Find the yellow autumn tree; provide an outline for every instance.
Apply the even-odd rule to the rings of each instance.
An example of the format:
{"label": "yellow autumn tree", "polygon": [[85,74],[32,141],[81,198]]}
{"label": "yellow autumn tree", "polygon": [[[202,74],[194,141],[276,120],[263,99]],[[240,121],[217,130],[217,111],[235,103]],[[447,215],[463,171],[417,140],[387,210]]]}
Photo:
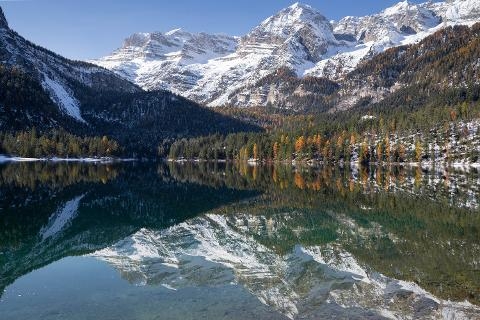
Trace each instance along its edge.
{"label": "yellow autumn tree", "polygon": [[259,159],[259,154],[258,145],[255,143],[254,142],[253,149],[253,158],[255,159]]}
{"label": "yellow autumn tree", "polygon": [[325,161],[329,161],[331,157],[330,151],[330,142],[331,141],[327,140],[324,145],[322,152],[323,160]]}
{"label": "yellow autumn tree", "polygon": [[382,160],[383,162],[383,153],[382,146],[381,142],[378,142],[376,148],[376,153],[377,161],[381,162]]}
{"label": "yellow autumn tree", "polygon": [[297,172],[296,171],[294,178],[295,186],[296,184],[297,188],[301,189],[301,190],[305,189],[305,181],[301,174]]}
{"label": "yellow autumn tree", "polygon": [[353,147],[356,143],[356,137],[354,133],[352,133],[350,139],[350,146]]}
{"label": "yellow autumn tree", "polygon": [[319,151],[321,150],[322,138],[320,134],[317,134],[315,137],[315,145],[317,150]]}
{"label": "yellow autumn tree", "polygon": [[415,157],[417,162],[420,162],[422,158],[423,153],[423,149],[421,144],[419,140],[416,140],[415,145]]}
{"label": "yellow autumn tree", "polygon": [[344,135],[343,133],[339,135],[337,139],[337,147],[338,149],[342,149],[345,139],[344,140]]}
{"label": "yellow autumn tree", "polygon": [[301,136],[296,140],[295,145],[295,152],[298,154],[303,153],[306,144],[306,140],[304,136]]}
{"label": "yellow autumn tree", "polygon": [[275,142],[273,145],[273,156],[275,160],[278,160],[279,156],[278,158],[280,146],[278,142]]}
{"label": "yellow autumn tree", "polygon": [[398,161],[400,162],[404,162],[406,158],[406,149],[405,147],[401,142],[398,146],[397,150],[398,154]]}
{"label": "yellow autumn tree", "polygon": [[384,141],[385,157],[387,162],[390,162],[391,150],[390,141],[388,136],[386,136]]}

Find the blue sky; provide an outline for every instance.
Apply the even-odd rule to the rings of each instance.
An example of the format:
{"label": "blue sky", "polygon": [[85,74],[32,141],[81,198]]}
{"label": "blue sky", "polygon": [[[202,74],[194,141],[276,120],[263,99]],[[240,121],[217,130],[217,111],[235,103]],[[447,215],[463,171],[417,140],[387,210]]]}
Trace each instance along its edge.
{"label": "blue sky", "polygon": [[[166,31],[180,27],[189,31],[201,31],[215,33],[224,33],[232,35],[243,35],[267,17],[295,2],[286,0],[240,0],[236,1],[224,0],[170,0],[166,1],[156,0],[18,0],[4,1],[0,0],[1,5],[12,28],[33,42],[73,59],[89,59],[104,56],[120,46],[124,38],[135,32]],[[363,15],[377,12],[398,2],[399,0],[305,0],[300,2],[310,5],[322,12],[328,19],[338,19],[347,15]],[[427,0],[418,0],[410,2],[423,2]]]}

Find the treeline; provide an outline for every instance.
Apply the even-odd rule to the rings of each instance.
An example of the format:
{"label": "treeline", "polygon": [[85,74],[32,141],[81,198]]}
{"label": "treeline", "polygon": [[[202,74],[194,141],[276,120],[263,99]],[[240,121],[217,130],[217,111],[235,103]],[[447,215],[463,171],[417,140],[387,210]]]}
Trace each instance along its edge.
{"label": "treeline", "polygon": [[[189,100],[166,91],[157,91],[128,93],[104,92],[100,94],[85,89],[79,99],[87,106],[83,109],[85,118],[98,135],[106,135],[114,137],[130,155],[150,157],[156,155],[158,141],[169,141],[184,137],[204,136],[216,133],[226,134],[241,131],[257,131],[262,130],[258,126],[223,115]],[[113,122],[105,119],[116,119]]]}
{"label": "treeline", "polygon": [[[170,147],[169,159],[192,159],[215,160],[266,161],[291,161],[316,160],[324,162],[336,162],[341,161],[348,162],[356,158],[357,142],[361,139],[360,134],[343,132],[329,137],[320,134],[308,135],[300,134],[300,135],[284,133],[271,135],[267,134],[243,134],[233,134],[223,137],[219,135],[190,139],[184,139],[177,141]],[[386,162],[402,162],[406,160],[406,147],[402,144],[392,146],[387,145],[381,156]],[[375,150],[371,150],[371,144],[361,142],[360,161],[365,164],[371,161],[376,154]]]}
{"label": "treeline", "polygon": [[347,132],[330,138],[317,134],[308,136],[283,133],[270,134],[264,133],[243,133],[231,134],[226,137],[219,135],[189,139],[182,139],[173,143],[170,149],[169,158],[176,159],[233,160],[248,160],[271,161],[319,159],[326,161],[332,161],[342,159],[349,160],[351,147],[357,142],[356,134],[348,135]]}
{"label": "treeline", "polygon": [[[39,191],[39,189],[61,189],[73,185],[81,183],[105,183],[116,178],[119,174],[119,168],[110,164],[95,165],[93,166],[88,163],[77,162],[73,163],[55,163],[38,161],[36,162],[27,162],[13,163],[0,167],[0,180],[3,190],[10,188],[27,188],[32,191]],[[7,199],[3,197],[0,197],[4,204]]]}
{"label": "treeline", "polygon": [[[175,180],[184,183],[194,183],[218,188],[223,187],[239,190],[260,190],[264,193],[278,195],[278,199],[285,199],[286,194],[291,196],[298,190],[322,191],[326,188],[335,188],[340,194],[345,195],[354,191],[373,193],[379,191],[397,193],[402,191],[408,194],[421,193],[437,199],[437,203],[441,201],[457,207],[467,207],[470,190],[475,190],[479,176],[478,171],[472,170],[468,176],[463,177],[464,172],[455,170],[442,172],[425,170],[420,167],[400,166],[361,166],[357,167],[345,166],[318,166],[300,165],[294,166],[290,164],[276,163],[261,165],[250,165],[244,162],[188,162],[184,163],[168,162],[168,171]],[[452,199],[451,188],[458,188],[459,192]],[[164,164],[160,164],[158,173],[163,175]],[[442,177],[432,183],[432,177]],[[297,195],[304,195],[299,191]],[[307,204],[303,201],[298,203]]]}
{"label": "treeline", "polygon": [[41,158],[46,157],[78,158],[81,157],[95,157],[118,156],[121,150],[119,144],[106,136],[100,137],[81,137],[70,134],[62,130],[53,130],[44,134],[39,134],[34,127],[32,130],[13,133],[4,133],[0,132],[0,154],[4,154],[13,156]]}
{"label": "treeline", "polygon": [[171,145],[168,156],[162,148],[162,156],[167,156],[172,159],[191,159],[275,161],[295,161],[315,160],[326,162],[346,162],[357,161],[364,164],[384,162],[391,163],[431,161],[451,162],[455,160],[466,160],[477,163],[480,155],[479,142],[480,135],[478,122],[471,122],[471,120],[480,118],[479,105],[463,103],[455,107],[436,108],[436,112],[430,113],[430,120],[425,120],[426,124],[413,129],[409,124],[421,122],[427,115],[424,110],[408,114],[400,112],[388,120],[378,116],[351,114],[349,121],[342,121],[333,115],[331,120],[320,121],[307,117],[288,128],[279,129],[268,133],[238,133],[225,136],[220,135],[178,140]]}

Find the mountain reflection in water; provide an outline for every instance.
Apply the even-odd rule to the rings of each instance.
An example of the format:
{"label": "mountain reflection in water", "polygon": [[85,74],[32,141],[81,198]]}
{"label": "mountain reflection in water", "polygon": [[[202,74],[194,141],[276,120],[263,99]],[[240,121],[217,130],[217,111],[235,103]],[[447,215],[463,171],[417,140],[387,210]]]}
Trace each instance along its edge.
{"label": "mountain reflection in water", "polygon": [[[424,171],[420,168],[325,168],[209,163],[162,164],[142,163],[120,164],[76,164],[20,163],[0,167],[1,190],[0,225],[0,288],[5,288],[22,276],[69,256],[88,255],[113,266],[126,281],[137,286],[161,287],[179,291],[191,288],[241,287],[263,304],[278,314],[289,318],[350,317],[363,318],[475,318],[480,316],[480,253],[479,176],[477,172]],[[8,298],[0,306],[8,309]]]}

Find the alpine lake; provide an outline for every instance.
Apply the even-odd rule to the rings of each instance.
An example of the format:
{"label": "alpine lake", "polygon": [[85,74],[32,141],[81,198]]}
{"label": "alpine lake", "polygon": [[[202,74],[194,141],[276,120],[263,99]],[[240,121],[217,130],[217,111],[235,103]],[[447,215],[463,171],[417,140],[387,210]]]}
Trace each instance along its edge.
{"label": "alpine lake", "polygon": [[0,164],[0,319],[313,319],[480,319],[480,174],[475,168],[359,167],[268,165],[250,165],[246,163],[161,163],[157,162],[77,163],[24,162]]}

